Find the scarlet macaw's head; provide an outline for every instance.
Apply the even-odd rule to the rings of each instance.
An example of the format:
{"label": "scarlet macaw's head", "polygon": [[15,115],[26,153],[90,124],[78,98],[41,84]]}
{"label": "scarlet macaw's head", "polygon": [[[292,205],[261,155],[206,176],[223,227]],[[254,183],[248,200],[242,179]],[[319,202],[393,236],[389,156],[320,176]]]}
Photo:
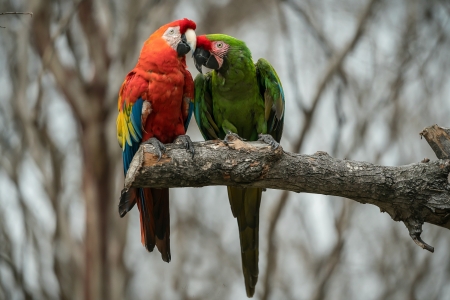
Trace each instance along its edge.
{"label": "scarlet macaw's head", "polygon": [[244,50],[245,52],[249,51],[244,42],[230,36],[222,34],[208,34],[208,35],[197,36],[197,42],[196,49],[194,52],[194,62],[197,69],[202,74],[202,66],[212,69],[216,70],[220,70],[223,66],[227,58],[228,54],[235,50],[237,51]]}
{"label": "scarlet macaw's head", "polygon": [[176,51],[179,57],[181,57],[192,51],[194,52],[196,47],[196,36],[195,31],[196,27],[196,23],[191,20],[186,18],[174,21],[165,25],[161,27],[149,38],[148,42],[153,40],[162,38],[170,47]]}

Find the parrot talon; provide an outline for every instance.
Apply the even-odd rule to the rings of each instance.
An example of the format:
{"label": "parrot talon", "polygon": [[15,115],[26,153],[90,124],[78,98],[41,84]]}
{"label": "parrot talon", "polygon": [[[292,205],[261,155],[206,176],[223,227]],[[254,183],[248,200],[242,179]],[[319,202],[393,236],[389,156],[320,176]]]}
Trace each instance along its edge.
{"label": "parrot talon", "polygon": [[272,150],[276,150],[280,145],[270,134],[259,134],[258,137],[258,141],[260,141],[264,142],[268,144],[272,147]]}
{"label": "parrot talon", "polygon": [[158,157],[158,162],[159,162],[162,156],[162,154],[164,154],[166,150],[166,148],[163,143],[160,142],[157,138],[153,137],[142,143],[145,144],[152,144],[155,149],[157,153]]}
{"label": "parrot talon", "polygon": [[190,152],[192,156],[193,159],[195,154],[195,149],[193,143],[188,135],[179,135],[174,142],[176,143],[179,141],[183,144],[187,152]]}
{"label": "parrot talon", "polygon": [[224,138],[223,140],[224,144],[228,146],[229,143],[236,139],[243,141],[247,140],[241,137],[237,134],[230,131],[228,131],[228,132]]}

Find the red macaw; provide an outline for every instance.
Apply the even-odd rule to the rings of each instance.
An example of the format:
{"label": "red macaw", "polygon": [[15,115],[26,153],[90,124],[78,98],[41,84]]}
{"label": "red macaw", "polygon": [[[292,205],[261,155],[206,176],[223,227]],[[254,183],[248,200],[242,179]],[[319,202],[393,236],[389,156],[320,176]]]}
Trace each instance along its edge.
{"label": "red macaw", "polygon": [[[185,18],[162,26],[145,41],[136,66],[127,75],[120,89],[118,101],[117,136],[123,151],[123,163],[125,175],[135,154],[142,142],[152,144],[157,150],[160,158],[165,149],[163,143],[170,143],[179,138],[188,150],[194,155],[193,145],[189,137],[185,135],[193,110],[194,83],[191,75],[187,69],[185,55],[190,51],[195,51],[196,39],[195,30],[197,25],[192,21]],[[161,253],[162,259],[167,262],[171,260],[170,247],[169,189],[132,188],[122,193],[119,205],[119,213],[122,218],[136,203],[140,213],[141,241],[148,251],[153,251],[155,244]]]}

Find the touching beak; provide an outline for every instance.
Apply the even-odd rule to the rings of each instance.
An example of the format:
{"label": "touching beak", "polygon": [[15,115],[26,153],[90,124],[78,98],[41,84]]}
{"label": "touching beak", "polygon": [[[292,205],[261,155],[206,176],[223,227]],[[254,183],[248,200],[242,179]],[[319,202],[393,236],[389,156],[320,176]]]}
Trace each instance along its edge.
{"label": "touching beak", "polygon": [[194,52],[193,56],[194,58],[194,63],[197,69],[201,74],[202,72],[202,65],[205,65],[211,55],[210,52],[202,48],[197,48]]}
{"label": "touching beak", "polygon": [[188,29],[185,34],[186,40],[186,42],[189,46],[193,54],[196,48],[196,44],[197,38],[194,30],[192,29]]}
{"label": "touching beak", "polygon": [[194,53],[194,62],[197,69],[201,74],[202,72],[202,65],[208,68],[216,70],[220,68],[219,64],[215,56],[213,55],[208,51],[202,48],[197,48]]}
{"label": "touching beak", "polygon": [[190,29],[189,29],[183,34],[182,34],[180,43],[177,46],[177,53],[179,57],[186,55],[190,51],[194,52],[195,51],[196,43],[196,35],[194,30]]}

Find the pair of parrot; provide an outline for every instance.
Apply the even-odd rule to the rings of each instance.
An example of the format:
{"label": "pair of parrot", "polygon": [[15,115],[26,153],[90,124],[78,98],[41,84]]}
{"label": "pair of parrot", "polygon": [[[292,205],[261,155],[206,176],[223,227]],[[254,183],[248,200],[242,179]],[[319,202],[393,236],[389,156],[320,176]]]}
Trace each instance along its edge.
{"label": "pair of parrot", "polygon": [[[195,152],[192,142],[185,134],[193,112],[199,128],[205,140],[218,139],[225,139],[227,134],[237,135],[251,141],[260,139],[270,144],[273,148],[277,147],[282,135],[285,103],[282,85],[273,67],[265,59],[259,59],[255,66],[250,51],[243,41],[221,34],[195,36],[196,23],[187,19],[181,19],[162,26],[145,41],[136,66],[127,75],[120,89],[118,101],[117,136],[121,147],[125,175],[134,155],[142,143],[150,143],[155,147],[160,158],[165,150],[164,143],[171,143],[178,139],[193,156]],[[153,251],[155,244],[165,262],[171,261],[170,246],[169,189],[139,188],[131,188],[120,196],[119,213],[122,218],[136,203],[140,213],[141,241],[148,251]],[[261,188],[249,188],[227,187],[233,217],[237,218],[240,238],[242,265],[247,295],[253,297],[258,277],[258,245],[259,211],[262,193]],[[199,72],[194,82],[186,64],[186,55],[192,50],[195,65]],[[207,74],[202,75],[202,65],[213,70]]]}

